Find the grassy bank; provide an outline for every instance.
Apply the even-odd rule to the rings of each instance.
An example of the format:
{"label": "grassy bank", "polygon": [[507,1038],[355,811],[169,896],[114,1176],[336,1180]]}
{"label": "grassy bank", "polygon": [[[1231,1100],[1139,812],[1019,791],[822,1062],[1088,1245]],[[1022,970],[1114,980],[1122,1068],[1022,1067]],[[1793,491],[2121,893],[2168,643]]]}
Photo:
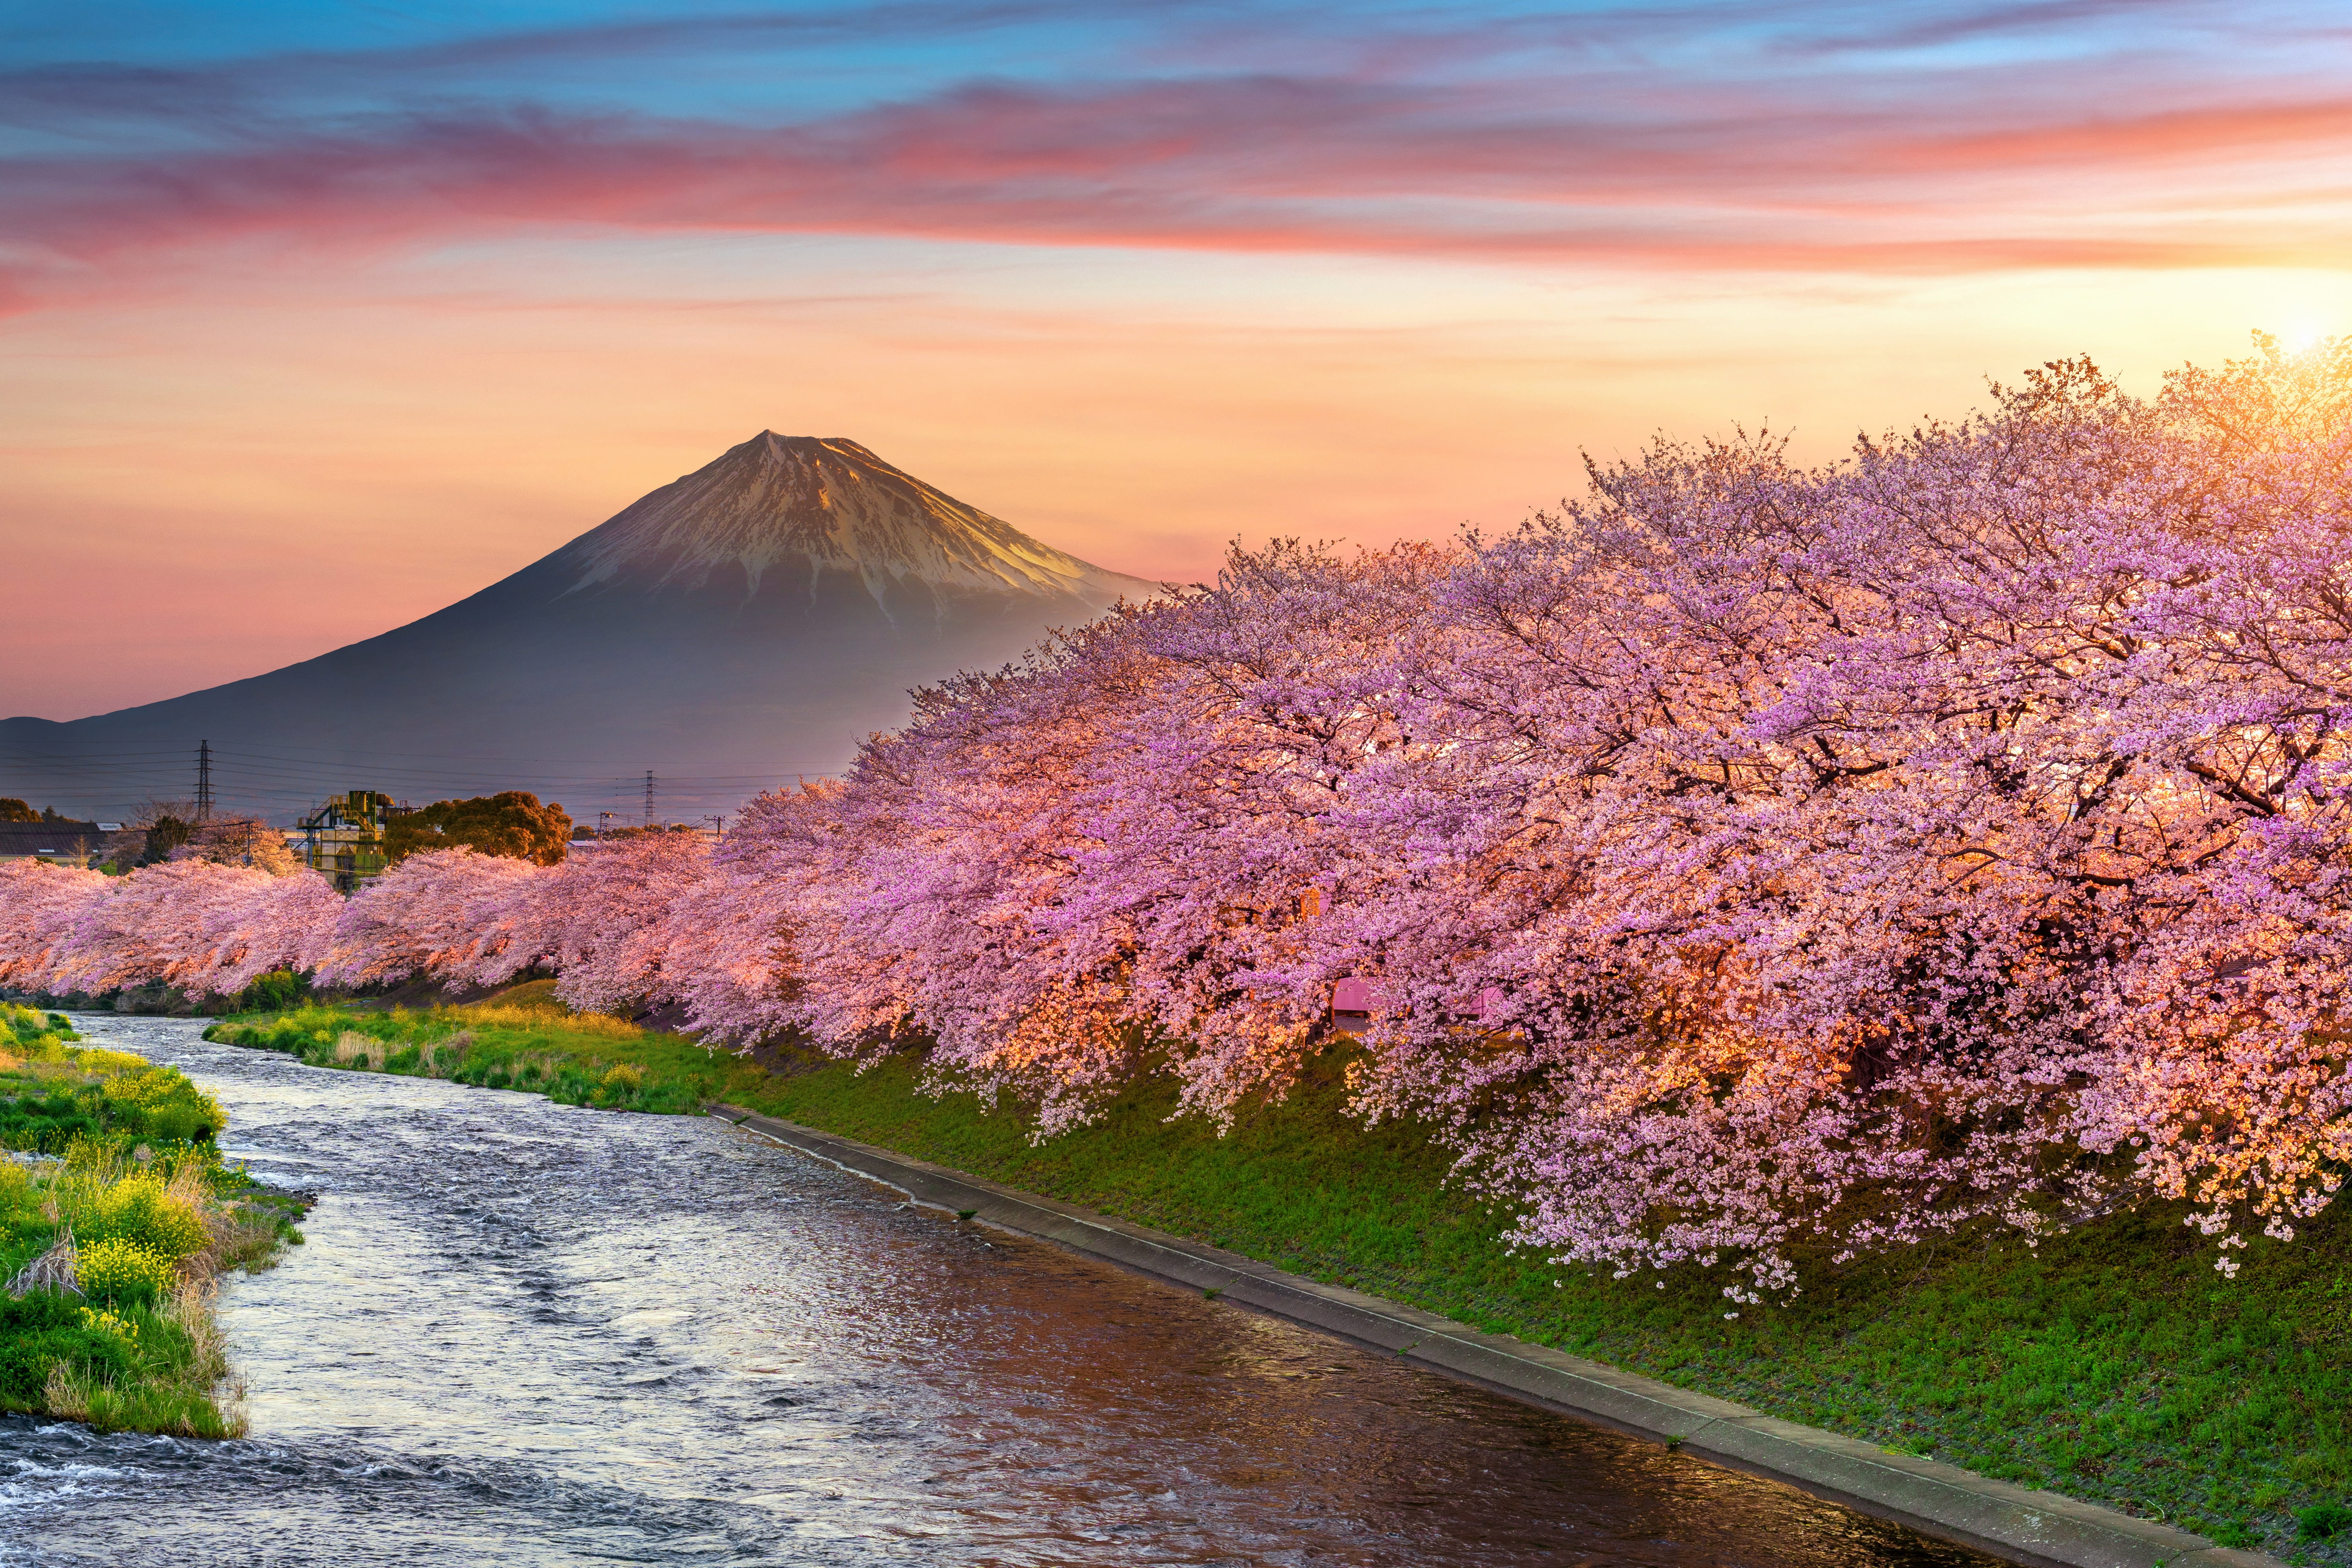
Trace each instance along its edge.
{"label": "grassy bank", "polygon": [[83,1047],[62,1016],[0,1004],[0,1145],[12,1152],[0,1165],[0,1409],[80,1419],[103,1430],[131,1429],[209,1437],[238,1436],[245,1426],[213,1311],[214,1280],[226,1268],[264,1263],[293,1231],[299,1201],[263,1192],[220,1160],[212,1139],[224,1123],[219,1107],[180,1073],[125,1052]]}
{"label": "grassy bank", "polygon": [[696,1047],[599,1015],[573,1015],[547,998],[548,984],[541,982],[482,1005],[425,1010],[369,1011],[313,1005],[287,1012],[209,1025],[205,1037],[289,1054],[312,1065],[447,1079],[476,1086],[538,1092],[564,1103],[657,1114],[698,1114],[709,1085],[721,1081],[734,1058],[713,1057]]}
{"label": "grassy bank", "polygon": [[836,1066],[779,1073],[605,1019],[566,1018],[536,987],[483,1007],[373,1016],[320,1009],[213,1027],[215,1037],[296,1050],[308,1059],[525,1087],[618,1110],[686,1110],[705,1099],[728,1100],[1237,1250],[1276,1265],[1881,1443],[2186,1525],[2224,1542],[2314,1563],[2352,1564],[2352,1228],[2342,1203],[2291,1247],[2255,1243],[2235,1282],[2214,1275],[2209,1254],[2171,1214],[2128,1215],[2038,1249],[1985,1234],[1812,1275],[1793,1304],[1728,1311],[1717,1282],[1696,1272],[1618,1281],[1510,1256],[1493,1239],[1502,1222],[1444,1184],[1445,1162],[1407,1126],[1365,1131],[1343,1118],[1336,1058],[1290,1102],[1256,1109],[1224,1140],[1195,1121],[1171,1122],[1164,1091],[1136,1090],[1094,1127],[1033,1148],[1015,1117],[984,1114],[973,1096],[922,1097],[909,1059],[856,1075]]}

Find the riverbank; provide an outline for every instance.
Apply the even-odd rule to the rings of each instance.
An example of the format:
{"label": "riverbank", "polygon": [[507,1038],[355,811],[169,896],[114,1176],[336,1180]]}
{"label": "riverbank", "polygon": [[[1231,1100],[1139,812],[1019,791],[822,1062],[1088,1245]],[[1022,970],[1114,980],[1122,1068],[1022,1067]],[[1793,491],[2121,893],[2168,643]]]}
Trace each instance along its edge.
{"label": "riverbank", "polygon": [[221,1160],[213,1139],[224,1124],[219,1107],[180,1073],[130,1053],[84,1046],[63,1016],[1,1004],[0,1010],[0,1410],[64,1417],[106,1431],[131,1430],[215,1438],[243,1434],[241,1399],[213,1312],[216,1278],[230,1268],[262,1267],[299,1235],[291,1223],[302,1207],[298,1196],[267,1193]]}
{"label": "riverbank", "polygon": [[1444,1185],[1446,1162],[1408,1126],[1364,1130],[1344,1119],[1336,1055],[1288,1102],[1253,1109],[1225,1139],[1192,1121],[1170,1122],[1165,1092],[1135,1090],[1092,1127],[1033,1147],[1016,1117],[985,1114],[974,1096],[918,1094],[912,1060],[892,1060],[861,1076],[836,1065],[751,1064],[604,1019],[568,1018],[527,989],[484,1008],[374,1015],[321,1010],[215,1026],[208,1034],[352,1066],[528,1087],[521,1073],[575,1102],[647,1110],[720,1100],[1205,1242],[1281,1268],[1866,1440],[2178,1524],[2220,1541],[2316,1564],[2352,1561],[2352,1234],[2339,1205],[2290,1247],[2257,1242],[2235,1281],[2222,1280],[2173,1215],[2128,1215],[2034,1249],[1983,1234],[1812,1275],[1795,1302],[1728,1315],[1717,1282],[1695,1272],[1619,1281],[1512,1257],[1494,1238],[1503,1221]]}

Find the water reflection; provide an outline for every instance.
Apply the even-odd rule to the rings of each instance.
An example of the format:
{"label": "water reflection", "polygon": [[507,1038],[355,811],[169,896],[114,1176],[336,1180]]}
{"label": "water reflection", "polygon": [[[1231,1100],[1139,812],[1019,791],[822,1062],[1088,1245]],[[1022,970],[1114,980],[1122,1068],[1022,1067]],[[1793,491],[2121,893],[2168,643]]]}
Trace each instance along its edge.
{"label": "water reflection", "polygon": [[114,1436],[17,1418],[0,1424],[0,1563],[53,1564],[1055,1563],[1955,1565],[1990,1561],[1758,1482],[1456,1384],[1381,1355],[1019,1239],[959,1226],[715,1121],[610,1116],[505,1092],[319,1069],[199,1040],[197,1021],[100,1017],[85,1031],[184,1067],[228,1107],[231,1147],[269,1180],[323,1190],[305,1246],[280,1269],[231,1286],[224,1316],[249,1385],[253,1437],[226,1445]]}

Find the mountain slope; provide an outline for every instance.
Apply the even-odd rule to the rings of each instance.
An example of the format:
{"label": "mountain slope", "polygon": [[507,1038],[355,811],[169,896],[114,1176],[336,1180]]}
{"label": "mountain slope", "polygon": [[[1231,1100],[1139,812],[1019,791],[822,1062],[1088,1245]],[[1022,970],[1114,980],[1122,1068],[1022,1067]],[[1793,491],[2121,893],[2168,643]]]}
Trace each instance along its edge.
{"label": "mountain slope", "polygon": [[506,579],[426,617],[298,665],[161,702],[63,723],[27,718],[0,721],[0,793],[120,812],[145,795],[188,795],[198,741],[215,749],[220,798],[283,813],[338,789],[372,786],[417,800],[492,787],[529,787],[587,814],[606,797],[636,816],[646,771],[668,777],[656,807],[665,816],[728,806],[763,780],[838,770],[864,734],[904,721],[907,688],[1014,658],[1049,626],[1079,624],[1122,597],[1148,597],[1158,586],[1079,561],[914,479],[853,441],[760,434]]}
{"label": "mountain slope", "polygon": [[631,580],[655,588],[677,584],[700,587],[740,572],[748,595],[757,595],[772,570],[856,573],[880,605],[883,582],[912,578],[940,588],[1050,597],[1070,595],[1101,606],[1150,585],[1090,566],[908,476],[852,440],[783,437],[766,431],[697,472],[654,491],[551,558],[578,564],[581,588]]}

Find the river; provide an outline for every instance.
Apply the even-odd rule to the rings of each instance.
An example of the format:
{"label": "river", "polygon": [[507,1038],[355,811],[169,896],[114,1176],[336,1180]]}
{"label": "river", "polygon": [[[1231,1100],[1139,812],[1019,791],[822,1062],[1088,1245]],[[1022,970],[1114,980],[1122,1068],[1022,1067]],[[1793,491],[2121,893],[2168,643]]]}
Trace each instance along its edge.
{"label": "river", "polygon": [[601,1114],[518,1093],[303,1067],[283,1057],[203,1042],[200,1019],[80,1017],[86,1035],[180,1067],[221,1100],[231,1119],[224,1145],[266,1180],[324,1194],[284,1264],[226,1285],[222,1316],[250,1397],[251,1436],[225,1444],[115,1435],[16,1416],[0,1420],[0,1563],[52,1565],[824,1564],[1738,1564],[1757,1568],[1952,1568],[1991,1562],[1803,1496],[1465,1386],[1367,1350],[1021,1238],[975,1230],[711,1120]]}

